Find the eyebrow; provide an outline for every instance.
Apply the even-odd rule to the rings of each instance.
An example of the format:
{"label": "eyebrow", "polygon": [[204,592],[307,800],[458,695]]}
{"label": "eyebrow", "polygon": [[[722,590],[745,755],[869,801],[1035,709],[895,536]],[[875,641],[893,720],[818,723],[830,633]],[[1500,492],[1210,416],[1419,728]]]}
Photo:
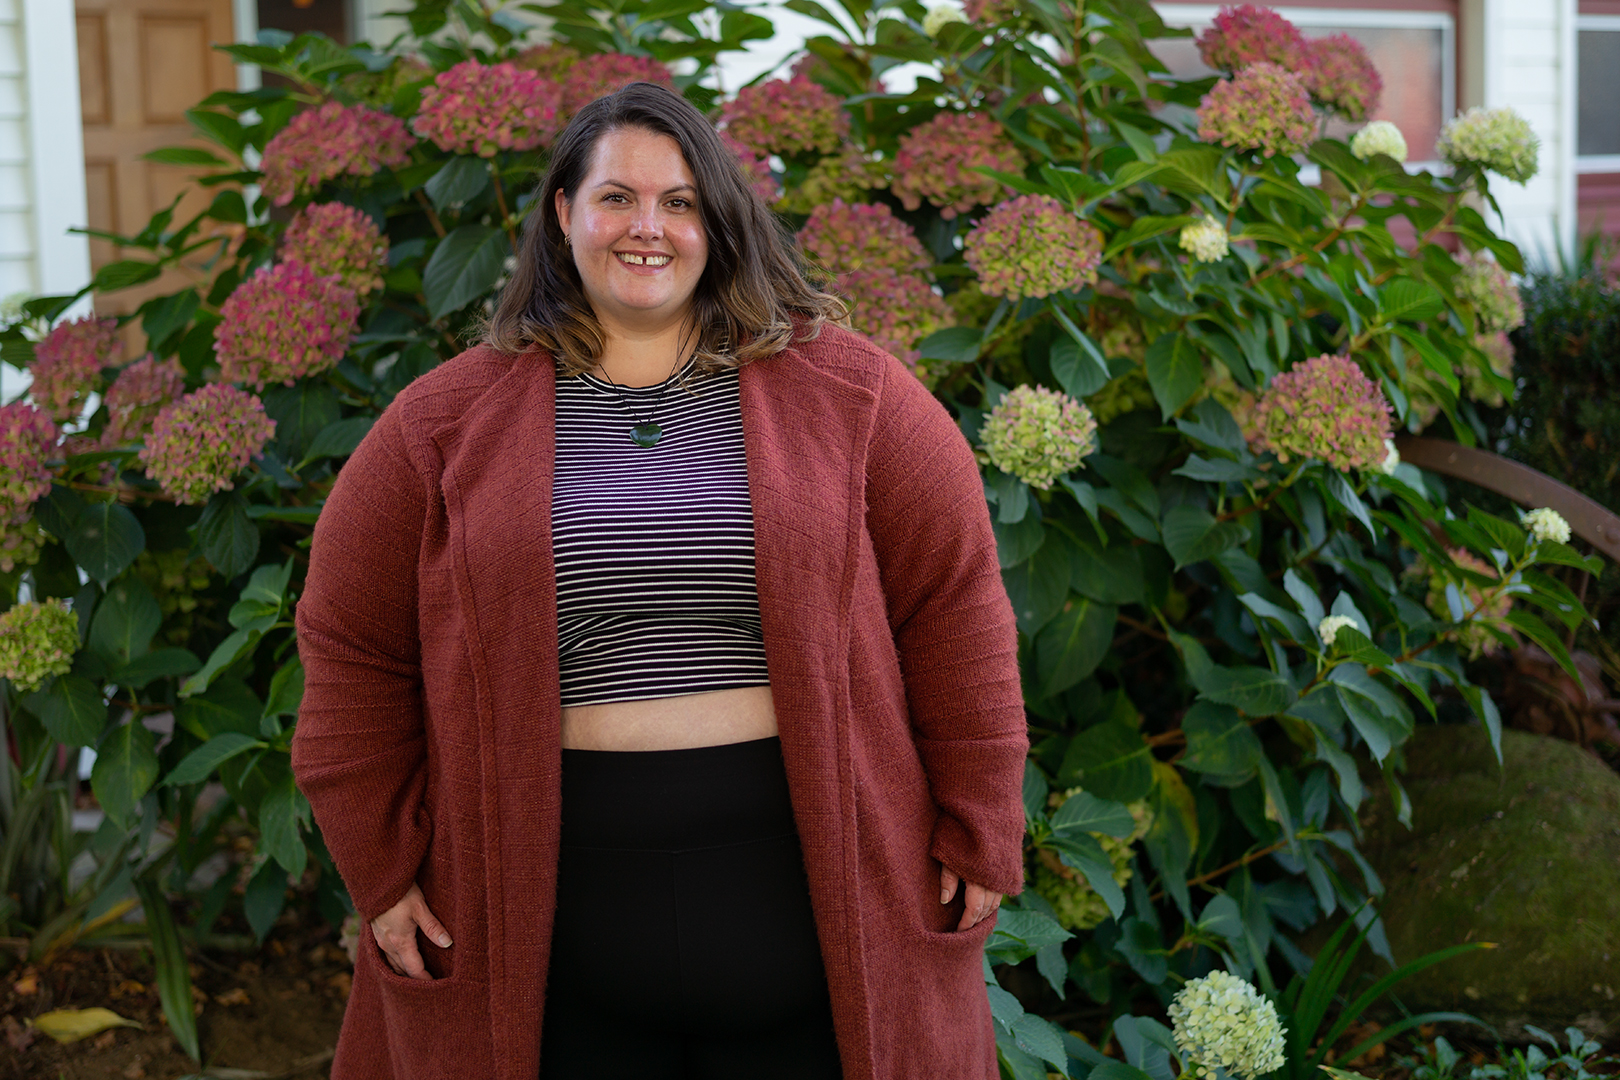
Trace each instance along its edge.
{"label": "eyebrow", "polygon": [[[614,186],[622,188],[628,191],[635,191],[634,187],[624,182],[612,179],[608,179],[598,183],[595,187],[598,190],[604,187]],[[663,191],[661,195],[667,195],[681,191],[689,191],[695,194],[697,189],[691,184],[682,183]]]}

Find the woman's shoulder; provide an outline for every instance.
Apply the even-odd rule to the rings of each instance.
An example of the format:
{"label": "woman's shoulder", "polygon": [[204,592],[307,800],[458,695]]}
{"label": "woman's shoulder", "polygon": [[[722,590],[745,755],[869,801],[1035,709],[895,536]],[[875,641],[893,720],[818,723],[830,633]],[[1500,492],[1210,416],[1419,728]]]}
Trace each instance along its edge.
{"label": "woman's shoulder", "polygon": [[896,381],[898,376],[910,377],[910,372],[903,363],[858,332],[837,324],[827,322],[822,324],[813,338],[796,337],[787,350],[808,366],[860,387],[881,398],[886,386]]}
{"label": "woman's shoulder", "polygon": [[516,353],[503,352],[485,344],[479,344],[445,361],[415,379],[402,390],[389,407],[397,412],[401,425],[411,431],[428,432],[463,417],[474,404],[512,371],[518,363],[534,363],[541,354],[536,352]]}

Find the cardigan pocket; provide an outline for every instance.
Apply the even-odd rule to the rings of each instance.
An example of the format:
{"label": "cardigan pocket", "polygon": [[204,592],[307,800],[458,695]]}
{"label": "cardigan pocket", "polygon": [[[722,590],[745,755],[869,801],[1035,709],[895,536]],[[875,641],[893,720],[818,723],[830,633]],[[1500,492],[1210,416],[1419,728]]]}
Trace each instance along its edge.
{"label": "cardigan pocket", "polygon": [[433,980],[416,980],[399,975],[390,968],[374,941],[368,940],[362,952],[363,969],[356,974],[373,981],[381,1007],[382,1027],[396,1080],[458,1076],[493,1076],[493,1039],[489,1022],[489,992],[486,984],[455,975]]}

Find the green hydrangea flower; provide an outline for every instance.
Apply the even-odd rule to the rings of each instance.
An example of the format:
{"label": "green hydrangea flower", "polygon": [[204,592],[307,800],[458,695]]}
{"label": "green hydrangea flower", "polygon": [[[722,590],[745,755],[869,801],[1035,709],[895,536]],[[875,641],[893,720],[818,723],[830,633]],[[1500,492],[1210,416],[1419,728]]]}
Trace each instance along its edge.
{"label": "green hydrangea flower", "polygon": [[[1090,930],[1112,916],[1107,904],[1081,874],[1064,865],[1056,854],[1046,849],[1037,849],[1029,867],[1029,887],[1051,904],[1060,924],[1074,931]],[[1133,876],[1131,861],[1135,844],[1145,836],[1154,819],[1146,799],[1128,805],[1135,824],[1130,836],[1118,838],[1099,833],[1092,833],[1109,859],[1115,882],[1123,888]],[[1050,794],[1048,804],[1054,810],[1083,789],[1078,787]]]}
{"label": "green hydrangea flower", "polygon": [[1464,114],[1449,121],[1441,131],[1436,148],[1444,160],[1454,166],[1472,165],[1493,171],[1522,185],[1537,174],[1539,141],[1528,121],[1509,107],[1494,109],[1475,107]]}
{"label": "green hydrangea flower", "polygon": [[1368,160],[1376,154],[1383,154],[1403,164],[1408,156],[1408,146],[1399,128],[1391,122],[1379,120],[1369,123],[1357,132],[1350,141],[1350,148],[1353,155],[1362,160]]}
{"label": "green hydrangea flower", "polygon": [[67,674],[71,669],[73,657],[79,646],[78,620],[65,600],[49,599],[42,602],[27,602],[18,604],[0,616],[0,676],[9,680],[18,691],[25,693],[35,690],[50,677]]}
{"label": "green hydrangea flower", "polygon": [[1088,408],[1067,395],[1038,386],[1022,385],[1010,390],[991,411],[980,430],[980,438],[991,464],[1037,488],[1048,490],[1056,479],[1077,468],[1085,457],[1097,450],[1096,423]]}

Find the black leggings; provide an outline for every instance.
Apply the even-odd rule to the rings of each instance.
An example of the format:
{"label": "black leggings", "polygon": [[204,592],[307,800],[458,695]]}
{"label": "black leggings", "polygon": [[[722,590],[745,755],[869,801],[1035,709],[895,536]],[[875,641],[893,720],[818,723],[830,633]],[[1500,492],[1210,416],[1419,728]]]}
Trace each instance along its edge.
{"label": "black leggings", "polygon": [[541,1080],[758,1080],[837,1080],[841,1077],[826,982],[777,738],[656,753],[563,750],[563,818],[557,908],[541,1052]]}

